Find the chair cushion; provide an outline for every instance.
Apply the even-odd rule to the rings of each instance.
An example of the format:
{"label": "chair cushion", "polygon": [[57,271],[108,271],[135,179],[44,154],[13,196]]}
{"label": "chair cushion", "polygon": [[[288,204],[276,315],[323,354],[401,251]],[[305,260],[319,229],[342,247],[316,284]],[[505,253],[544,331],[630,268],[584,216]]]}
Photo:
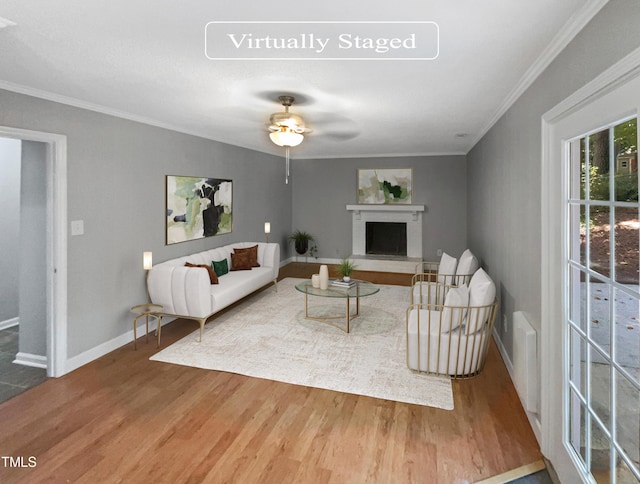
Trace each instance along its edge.
{"label": "chair cushion", "polygon": [[453,287],[448,291],[444,301],[444,305],[442,311],[442,332],[448,332],[457,328],[463,324],[467,313],[467,307],[469,304],[469,291],[465,284],[459,287]]}
{"label": "chair cushion", "polygon": [[437,283],[435,282],[416,282],[413,287],[413,297],[412,302],[415,303],[442,306],[447,290],[452,286]]}
{"label": "chair cushion", "polygon": [[[462,276],[474,274],[478,270],[480,266],[478,259],[475,256],[468,248],[463,253],[460,258],[456,271],[456,276]],[[457,277],[457,286],[467,282],[463,277]]]}
{"label": "chair cushion", "polygon": [[488,318],[490,314],[489,308],[480,308],[494,303],[496,295],[496,290],[494,282],[481,267],[474,274],[469,285],[469,306],[474,310],[467,316],[468,324],[467,333],[470,334],[476,332]]}
{"label": "chair cushion", "polygon": [[479,268],[472,278],[469,287],[469,306],[484,306],[492,304],[494,302],[496,291],[494,282],[482,268]]}
{"label": "chair cushion", "polygon": [[445,252],[443,252],[441,258],[440,263],[438,267],[438,275],[437,282],[443,284],[453,284],[453,276],[456,272],[457,259],[449,255]]}

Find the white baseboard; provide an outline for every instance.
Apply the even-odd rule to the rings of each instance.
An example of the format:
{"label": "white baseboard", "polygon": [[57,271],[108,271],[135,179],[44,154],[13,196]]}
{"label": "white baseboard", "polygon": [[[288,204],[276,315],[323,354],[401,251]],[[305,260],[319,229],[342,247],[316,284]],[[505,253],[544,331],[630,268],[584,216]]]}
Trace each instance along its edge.
{"label": "white baseboard", "polygon": [[[133,328],[125,333],[80,354],[66,360],[64,368],[64,374],[68,373],[125,345],[133,341]],[[145,327],[145,323],[137,326],[137,335],[144,335]],[[162,327],[176,319],[167,317],[162,319]],[[150,322],[149,334],[155,333],[155,319],[153,319],[153,324]],[[154,336],[150,336],[150,344],[152,344]]]}
{"label": "white baseboard", "polygon": [[3,321],[0,322],[0,330],[3,330],[19,325],[19,319],[20,318],[16,317]]}
{"label": "white baseboard", "polygon": [[[493,334],[493,338],[508,371],[511,380],[515,387],[513,370],[513,365],[501,340],[498,335],[496,327],[494,325]],[[542,445],[541,426],[541,422],[538,414],[527,411],[525,404],[518,394],[522,406],[529,421],[531,427],[540,446]]]}
{"label": "white baseboard", "polygon": [[45,356],[26,353],[22,352],[18,352],[13,362],[13,363],[22,365],[32,367],[47,369],[47,357]]}
{"label": "white baseboard", "polygon": [[281,262],[280,266],[282,267],[290,263],[309,263],[332,264],[337,264],[341,262],[341,259],[325,258],[319,258],[308,256],[300,256],[296,255],[285,260]]}

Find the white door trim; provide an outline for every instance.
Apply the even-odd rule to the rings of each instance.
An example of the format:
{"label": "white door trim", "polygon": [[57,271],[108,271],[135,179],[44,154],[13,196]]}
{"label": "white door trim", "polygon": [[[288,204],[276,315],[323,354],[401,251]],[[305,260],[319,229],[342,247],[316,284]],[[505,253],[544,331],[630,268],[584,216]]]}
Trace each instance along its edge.
{"label": "white door trim", "polygon": [[[564,187],[566,183],[565,163],[561,140],[555,132],[555,127],[572,114],[596,101],[640,74],[640,48],[638,48],[546,113],[542,116],[541,203],[542,222],[541,227],[541,372],[544,376],[541,383],[541,415],[542,437],[541,445],[543,454],[550,459],[561,479],[573,474],[575,470],[567,466],[567,460],[560,457],[567,454],[562,441],[557,439],[558,429],[562,429],[564,404],[562,387],[564,370],[558,364],[558,356],[566,351],[566,342],[563,333],[564,310],[563,303],[567,285],[564,279],[563,258],[567,242],[564,230]],[[614,120],[602,119],[603,124]]]}
{"label": "white door trim", "polygon": [[47,306],[46,310],[47,342],[47,376],[58,377],[66,373],[67,345],[67,174],[67,137],[63,135],[8,127],[0,126],[0,136],[28,141],[42,142],[47,144],[46,176],[47,184],[47,196],[46,257],[47,261],[46,276]]}

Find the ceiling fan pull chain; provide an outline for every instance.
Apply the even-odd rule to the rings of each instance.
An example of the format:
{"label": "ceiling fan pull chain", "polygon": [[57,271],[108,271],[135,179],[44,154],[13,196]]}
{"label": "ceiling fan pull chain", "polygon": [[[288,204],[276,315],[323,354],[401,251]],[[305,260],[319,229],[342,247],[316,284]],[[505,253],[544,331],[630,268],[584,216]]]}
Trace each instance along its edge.
{"label": "ceiling fan pull chain", "polygon": [[290,150],[289,146],[286,146],[285,149],[286,169],[286,174],[285,183],[288,184],[290,172]]}

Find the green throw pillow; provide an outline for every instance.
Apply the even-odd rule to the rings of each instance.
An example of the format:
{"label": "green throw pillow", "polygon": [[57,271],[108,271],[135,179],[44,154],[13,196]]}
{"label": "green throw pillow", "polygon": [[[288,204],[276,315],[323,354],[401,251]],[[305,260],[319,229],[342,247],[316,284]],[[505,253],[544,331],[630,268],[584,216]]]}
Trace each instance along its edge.
{"label": "green throw pillow", "polygon": [[227,259],[226,258],[220,261],[212,261],[211,265],[218,277],[219,277],[228,273],[229,272]]}

